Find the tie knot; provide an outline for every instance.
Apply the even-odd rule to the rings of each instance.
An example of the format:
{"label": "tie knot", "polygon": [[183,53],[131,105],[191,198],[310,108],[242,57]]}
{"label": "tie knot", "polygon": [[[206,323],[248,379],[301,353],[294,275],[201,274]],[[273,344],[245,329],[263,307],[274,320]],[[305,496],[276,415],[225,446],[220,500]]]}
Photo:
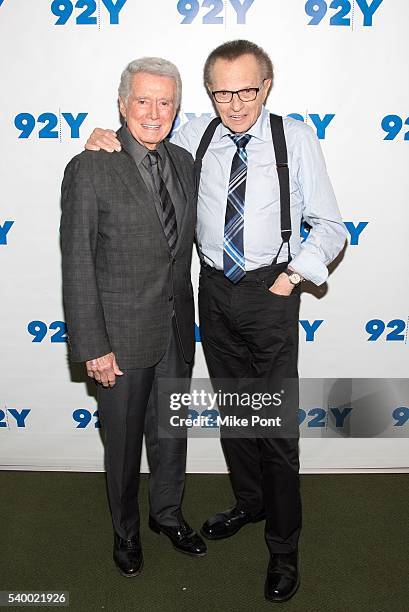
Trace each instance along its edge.
{"label": "tie knot", "polygon": [[236,145],[238,149],[245,149],[246,146],[251,138],[251,135],[247,134],[230,134],[230,136],[233,141]]}
{"label": "tie knot", "polygon": [[157,151],[155,150],[149,150],[147,154],[151,166],[157,165],[159,161],[159,155]]}

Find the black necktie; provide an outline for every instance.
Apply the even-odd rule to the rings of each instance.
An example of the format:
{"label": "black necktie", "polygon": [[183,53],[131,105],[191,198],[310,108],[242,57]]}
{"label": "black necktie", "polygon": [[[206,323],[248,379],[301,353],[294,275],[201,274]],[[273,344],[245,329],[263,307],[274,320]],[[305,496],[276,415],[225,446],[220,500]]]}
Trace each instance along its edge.
{"label": "black necktie", "polygon": [[159,165],[159,155],[157,151],[149,151],[148,156],[150,163],[155,187],[159,195],[162,206],[162,211],[163,229],[171,251],[173,252],[178,238],[176,214],[175,209],[162,176]]}

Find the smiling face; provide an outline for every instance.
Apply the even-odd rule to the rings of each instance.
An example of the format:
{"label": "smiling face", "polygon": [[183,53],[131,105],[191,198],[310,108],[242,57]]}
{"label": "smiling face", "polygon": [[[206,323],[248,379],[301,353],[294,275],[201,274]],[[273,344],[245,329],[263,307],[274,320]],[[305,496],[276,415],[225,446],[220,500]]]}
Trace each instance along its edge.
{"label": "smiling face", "polygon": [[211,83],[207,84],[210,91],[236,91],[248,88],[261,88],[255,100],[248,102],[242,102],[235,93],[230,103],[219,103],[214,101],[215,106],[225,126],[235,133],[245,133],[257,121],[271,85],[271,78],[263,81],[264,75],[261,67],[255,56],[251,54],[245,54],[231,61],[218,58],[211,69]]}
{"label": "smiling face", "polygon": [[175,80],[169,77],[155,75],[143,72],[133,74],[131,90],[127,100],[120,98],[120,111],[125,120],[132,135],[138,142],[150,150],[154,150],[159,143],[169,134],[176,114],[176,85]]}

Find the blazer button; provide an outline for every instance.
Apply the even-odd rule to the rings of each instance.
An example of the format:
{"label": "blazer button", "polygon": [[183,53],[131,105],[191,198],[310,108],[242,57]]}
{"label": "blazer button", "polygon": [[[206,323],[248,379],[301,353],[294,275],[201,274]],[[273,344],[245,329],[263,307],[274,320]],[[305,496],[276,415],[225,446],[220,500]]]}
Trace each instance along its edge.
{"label": "blazer button", "polygon": [[169,295],[169,301],[173,301],[173,295]]}
{"label": "blazer button", "polygon": [[172,263],[172,265],[175,265],[176,263],[176,258],[173,258]]}

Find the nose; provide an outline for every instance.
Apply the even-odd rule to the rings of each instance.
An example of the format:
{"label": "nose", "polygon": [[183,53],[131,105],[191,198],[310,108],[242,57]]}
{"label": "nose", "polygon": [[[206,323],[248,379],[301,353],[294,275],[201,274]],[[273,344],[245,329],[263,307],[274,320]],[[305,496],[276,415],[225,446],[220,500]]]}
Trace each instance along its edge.
{"label": "nose", "polygon": [[150,111],[151,119],[156,120],[158,117],[159,116],[158,111],[158,105],[156,101],[153,101],[150,106]]}
{"label": "nose", "polygon": [[232,110],[236,112],[240,110],[243,106],[243,102],[239,98],[237,93],[234,93],[232,98],[231,105]]}

